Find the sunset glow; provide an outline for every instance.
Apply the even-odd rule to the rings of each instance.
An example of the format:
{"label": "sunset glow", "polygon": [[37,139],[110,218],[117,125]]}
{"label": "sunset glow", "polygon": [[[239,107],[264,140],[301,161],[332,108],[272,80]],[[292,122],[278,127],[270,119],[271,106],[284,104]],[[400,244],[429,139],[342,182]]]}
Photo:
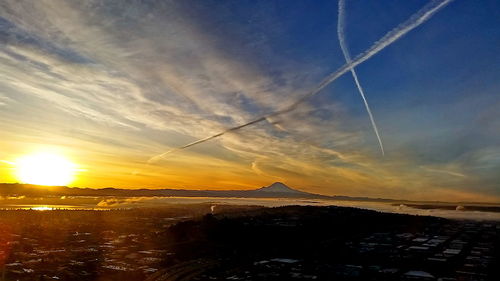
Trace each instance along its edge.
{"label": "sunset glow", "polygon": [[[410,0],[406,1],[266,1],[193,1],[130,1],[126,5],[119,1],[29,1],[3,0],[0,10],[0,104],[0,183],[70,184],[75,187],[139,189],[148,188],[238,190],[258,188],[279,181],[316,194],[424,200],[500,202],[500,113],[498,94],[498,19],[499,1]],[[54,157],[25,156],[32,151],[60,153]],[[83,166],[89,172],[79,173]]]}
{"label": "sunset glow", "polygon": [[358,1],[352,0],[255,0],[251,1],[209,0],[0,0],[0,280],[158,281],[163,280],[341,280],[360,281],[383,280],[500,280],[500,147],[500,0],[465,1],[453,0]]}
{"label": "sunset glow", "polygon": [[22,157],[15,162],[17,175],[19,181],[25,183],[43,185],[51,185],[55,186],[66,185],[73,181],[75,169],[75,165],[63,156],[53,153],[36,153],[38,154],[33,154]]}

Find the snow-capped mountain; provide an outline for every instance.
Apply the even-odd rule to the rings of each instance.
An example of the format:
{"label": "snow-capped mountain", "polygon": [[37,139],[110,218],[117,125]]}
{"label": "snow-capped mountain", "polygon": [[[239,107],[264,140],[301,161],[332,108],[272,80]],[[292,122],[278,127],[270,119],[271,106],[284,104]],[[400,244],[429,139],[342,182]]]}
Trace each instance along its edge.
{"label": "snow-capped mountain", "polygon": [[277,182],[276,182],[266,187],[262,187],[262,188],[255,190],[258,192],[278,193],[289,193],[297,194],[301,194],[305,193],[291,188],[284,184],[285,183]]}

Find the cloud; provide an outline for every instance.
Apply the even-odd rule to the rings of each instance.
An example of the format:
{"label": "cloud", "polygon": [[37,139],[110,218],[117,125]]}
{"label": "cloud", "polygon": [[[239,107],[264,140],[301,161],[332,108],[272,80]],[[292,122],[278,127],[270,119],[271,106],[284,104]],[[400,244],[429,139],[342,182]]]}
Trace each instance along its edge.
{"label": "cloud", "polygon": [[463,178],[467,176],[461,173],[447,170],[436,169],[427,167],[421,167],[425,170],[430,172],[439,173],[445,174],[457,177],[461,177]]}
{"label": "cloud", "polygon": [[[240,124],[215,134],[195,141],[158,155],[151,157],[148,161],[156,161],[170,153],[178,150],[182,150],[222,136],[227,133],[236,131],[241,129],[261,122],[277,116],[291,112],[300,106],[300,105],[319,93],[330,84],[347,72],[352,70],[356,66],[364,62],[372,57],[429,19],[437,12],[453,0],[445,0],[440,2],[433,1],[414,14],[407,20],[389,32],[369,48],[360,54],[353,60],[348,60],[347,63],[329,75],[310,91],[296,99],[287,106],[282,106],[280,109],[260,117],[254,118],[246,123]],[[376,132],[376,126],[372,120],[374,127]],[[370,116],[372,114],[367,106]],[[381,144],[382,154],[383,152],[383,147]],[[380,139],[377,132],[378,139]]]}
{"label": "cloud", "polygon": [[[199,11],[182,1],[152,1],[146,4],[134,1],[65,1],[61,0],[25,2],[7,0],[2,2],[0,26],[0,101],[1,109],[3,160],[27,153],[32,147],[58,146],[84,164],[88,171],[75,185],[96,187],[115,186],[127,187],[224,188],[262,186],[277,179],[286,179],[291,185],[318,193],[401,197],[422,195],[419,190],[427,191],[435,187],[452,192],[466,190],[476,183],[487,183],[484,194],[498,194],[491,171],[495,165],[498,148],[489,142],[482,147],[471,147],[463,156],[435,142],[437,134],[427,128],[414,128],[421,114],[418,109],[405,107],[400,111],[382,112],[376,117],[389,129],[384,140],[390,147],[391,157],[381,160],[366,134],[366,121],[337,97],[343,93],[341,79],[331,87],[337,96],[315,94],[354,66],[363,62],[427,19],[450,1],[433,2],[353,60],[351,65],[342,65],[341,56],[324,58],[321,52],[316,60],[294,53],[294,46],[272,45],[270,40],[283,39],[295,25],[287,29],[284,22],[277,22],[266,6],[258,8],[248,21],[234,23],[232,4],[218,3],[216,16],[207,13],[211,6]],[[150,165],[144,163],[148,158],[176,147],[181,147],[221,132],[225,134]],[[465,174],[467,178],[456,177],[451,181],[435,173],[415,168],[420,166]],[[318,81],[338,66],[342,67],[317,86]],[[481,117],[491,120],[497,111],[492,109]],[[247,27],[251,21],[257,22],[257,30]],[[493,134],[496,122],[491,122],[488,131]],[[240,124],[248,124],[257,119],[253,126],[239,128]],[[472,142],[464,134],[463,144]],[[334,49],[325,42],[329,53]],[[112,201],[101,204],[120,204]],[[441,142],[448,143],[451,136]]]}
{"label": "cloud", "polygon": [[[339,0],[338,5],[338,14],[337,33],[342,52],[345,58],[347,64],[350,64],[352,60],[350,54],[349,50],[347,48],[347,44],[345,41],[344,31],[345,29],[345,0]],[[375,133],[381,149],[382,155],[385,155],[383,144],[375,121],[369,105],[364,93],[363,87],[361,85],[354,67],[353,66],[350,70],[353,77],[356,85],[361,96],[370,119],[373,129]]]}
{"label": "cloud", "polygon": [[10,98],[6,96],[1,96],[0,94],[0,106],[7,106],[11,103],[14,101]]}
{"label": "cloud", "polygon": [[154,200],[159,198],[153,197],[131,197],[129,198],[109,198],[101,200],[97,205],[99,207],[115,207],[131,205],[136,205],[144,202]]}

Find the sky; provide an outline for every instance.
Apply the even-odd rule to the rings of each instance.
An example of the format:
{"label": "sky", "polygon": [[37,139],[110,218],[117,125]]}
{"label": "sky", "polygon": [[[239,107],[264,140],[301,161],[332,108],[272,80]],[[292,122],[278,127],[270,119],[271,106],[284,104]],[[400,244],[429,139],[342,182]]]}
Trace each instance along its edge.
{"label": "sky", "polygon": [[[383,154],[353,76],[347,72],[308,99],[283,114],[269,115],[288,107],[318,86],[321,81],[346,64],[337,33],[338,1],[275,0],[271,1],[153,1],[96,1],[45,0],[35,1],[3,0],[0,6],[0,182],[18,182],[13,164],[19,157],[41,151],[53,151],[65,156],[79,167],[71,186],[89,187],[215,189],[252,189],[280,181],[300,190],[322,194],[447,201],[462,200],[500,202],[500,53],[500,2],[492,0],[478,1],[452,0],[426,21],[354,68],[373,114],[384,150]],[[353,60],[429,3],[439,4],[443,1],[375,1],[345,0],[344,42]],[[256,119],[266,115],[263,121],[182,150],[174,149]],[[162,157],[154,157],[173,149]]]}

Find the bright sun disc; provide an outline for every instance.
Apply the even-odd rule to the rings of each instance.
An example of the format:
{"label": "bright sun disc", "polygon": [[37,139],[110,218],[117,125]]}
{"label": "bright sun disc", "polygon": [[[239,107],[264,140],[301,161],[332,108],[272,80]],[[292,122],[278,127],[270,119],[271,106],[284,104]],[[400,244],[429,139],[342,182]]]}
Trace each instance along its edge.
{"label": "bright sun disc", "polygon": [[75,170],[75,165],[64,157],[53,153],[39,153],[37,154],[27,155],[17,160],[16,165],[17,175],[19,180],[24,183],[42,185],[59,186],[66,185],[72,182]]}

